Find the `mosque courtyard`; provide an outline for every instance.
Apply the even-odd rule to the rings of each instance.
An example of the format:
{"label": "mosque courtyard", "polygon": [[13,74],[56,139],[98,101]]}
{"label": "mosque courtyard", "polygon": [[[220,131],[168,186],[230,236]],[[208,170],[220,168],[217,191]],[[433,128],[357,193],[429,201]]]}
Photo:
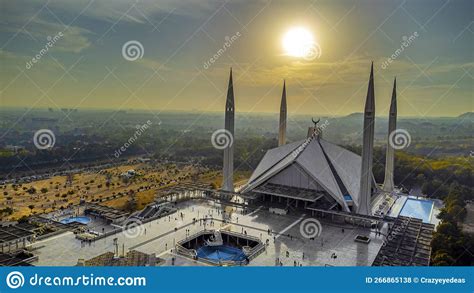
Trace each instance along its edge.
{"label": "mosque courtyard", "polygon": [[[314,219],[308,214],[295,212],[294,214],[280,215],[269,212],[268,208],[260,206],[243,214],[241,208],[231,207],[224,207],[207,200],[195,200],[177,203],[178,211],[170,215],[92,242],[78,240],[73,232],[68,232],[38,241],[34,242],[31,247],[39,259],[32,265],[45,266],[75,266],[79,259],[89,259],[104,253],[118,250],[120,254],[132,250],[155,255],[164,260],[164,265],[189,266],[209,265],[199,260],[194,260],[176,253],[175,243],[205,229],[212,230],[220,229],[240,233],[259,238],[265,244],[265,250],[249,262],[249,266],[370,266],[373,262],[382,246],[387,227],[383,226],[379,233],[372,229],[348,224],[336,223],[330,220]],[[301,231],[304,222],[321,223],[316,228],[316,234],[309,235]],[[369,237],[369,244],[355,241],[356,235]]]}

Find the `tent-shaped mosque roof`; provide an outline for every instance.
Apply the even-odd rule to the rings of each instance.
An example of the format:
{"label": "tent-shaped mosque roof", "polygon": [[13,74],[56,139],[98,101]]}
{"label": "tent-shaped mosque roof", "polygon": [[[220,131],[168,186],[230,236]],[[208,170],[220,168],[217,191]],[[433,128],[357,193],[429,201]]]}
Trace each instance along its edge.
{"label": "tent-shaped mosque roof", "polygon": [[359,201],[361,162],[361,157],[354,153],[339,146],[329,142],[315,135],[306,139],[298,141],[268,150],[253,173],[248,182],[241,191],[244,193],[249,192],[267,183],[271,183],[275,184],[303,189],[314,189],[316,193],[322,189],[334,199],[344,210],[349,211],[347,201],[351,200],[355,206]]}

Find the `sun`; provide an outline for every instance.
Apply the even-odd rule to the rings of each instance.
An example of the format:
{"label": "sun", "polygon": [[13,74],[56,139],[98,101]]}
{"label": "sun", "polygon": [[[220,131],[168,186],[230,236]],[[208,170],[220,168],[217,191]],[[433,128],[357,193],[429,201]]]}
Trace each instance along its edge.
{"label": "sun", "polygon": [[286,54],[287,55],[300,58],[304,58],[312,54],[316,43],[312,34],[309,30],[303,27],[295,27],[286,32],[283,38],[282,42],[283,48]]}

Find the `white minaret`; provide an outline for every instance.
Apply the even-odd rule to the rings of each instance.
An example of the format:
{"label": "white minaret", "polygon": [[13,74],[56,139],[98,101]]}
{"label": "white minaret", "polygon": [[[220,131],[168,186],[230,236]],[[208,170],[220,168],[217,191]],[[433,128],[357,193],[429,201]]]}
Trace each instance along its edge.
{"label": "white minaret", "polygon": [[[234,146],[231,142],[224,150],[223,171],[223,182],[222,189],[226,191],[234,191],[233,180],[233,154]],[[230,72],[225,110],[225,130],[231,134],[232,138],[232,142],[234,137],[234,115],[235,111],[234,102],[234,97],[232,75],[232,69],[231,67]]]}
{"label": "white minaret", "polygon": [[280,112],[279,127],[279,131],[278,146],[280,146],[286,144],[286,134],[287,114],[286,91],[286,82],[284,81],[282,96],[281,101]]}
{"label": "white minaret", "polygon": [[383,190],[387,192],[392,192],[394,188],[394,156],[395,151],[390,140],[390,134],[396,130],[397,116],[396,88],[396,79],[395,77],[393,88],[390,108],[389,117],[388,129],[387,142],[386,161],[385,168],[385,177],[383,186]]}
{"label": "white minaret", "polygon": [[364,113],[363,134],[361,165],[361,170],[360,187],[358,207],[357,213],[367,215],[371,214],[371,199],[372,179],[373,181],[372,173],[373,155],[374,133],[375,105],[374,80],[373,71],[373,62],[372,62],[367,94]]}

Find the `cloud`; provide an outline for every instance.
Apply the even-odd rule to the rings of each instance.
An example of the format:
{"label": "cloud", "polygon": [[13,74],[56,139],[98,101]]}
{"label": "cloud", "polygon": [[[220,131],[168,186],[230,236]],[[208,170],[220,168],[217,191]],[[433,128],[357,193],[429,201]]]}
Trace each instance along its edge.
{"label": "cloud", "polygon": [[463,69],[464,69],[469,72],[474,68],[474,62],[467,62],[469,63],[465,63],[459,64],[460,63],[450,64],[446,64],[437,66],[433,66],[433,67],[426,70],[426,73],[432,75],[437,74],[441,74],[452,73],[453,71],[457,71]]}
{"label": "cloud", "polygon": [[122,0],[79,0],[75,1],[63,0],[51,0],[46,2],[42,0],[17,0],[2,3],[2,24],[0,31],[11,33],[16,36],[22,35],[40,43],[45,42],[48,36],[52,36],[60,32],[64,32],[64,38],[55,46],[55,50],[66,52],[78,53],[91,46],[88,36],[92,31],[77,25],[83,20],[91,19],[98,21],[113,23],[122,22],[158,25],[160,21],[172,14],[194,18],[198,18],[208,14],[224,2],[215,0],[189,0],[182,4],[178,4],[173,0],[142,0],[138,1]]}
{"label": "cloud", "polygon": [[[318,107],[323,106],[323,110],[341,108],[342,113],[351,109],[356,105],[354,101],[364,99],[369,76],[371,60],[364,56],[355,56],[347,60],[330,62],[317,60],[309,62],[303,61],[289,61],[285,63],[275,64],[271,62],[234,66],[234,86],[245,89],[247,96],[256,92],[255,98],[262,98],[262,94],[276,86],[278,92],[285,78],[292,94],[292,99],[295,104],[305,104],[307,99],[319,97]],[[432,64],[430,68],[433,72],[429,73],[433,78],[432,82],[421,75],[418,68],[425,68],[428,64],[414,64],[403,60],[394,62],[392,67],[383,70],[380,66],[384,58],[374,58],[374,65],[377,94],[380,99],[382,107],[389,105],[384,95],[390,96],[393,78],[396,74],[399,80],[399,92],[411,100],[422,101],[429,101],[436,97],[442,97],[448,90],[460,98],[468,96],[471,89],[467,74],[462,82],[453,85],[457,78],[463,74],[461,67],[466,69],[473,66],[468,64]],[[215,81],[227,78],[230,64],[221,63],[204,72],[209,80]],[[455,80],[446,80],[446,75],[455,76]],[[306,111],[302,108],[296,111]],[[249,65],[248,72],[244,73]]]}
{"label": "cloud", "polygon": [[160,70],[159,71],[161,75],[162,70],[163,71],[168,71],[171,69],[162,63],[154,60],[145,58],[140,58],[142,59],[139,59],[134,62],[135,64],[154,71]]}
{"label": "cloud", "polygon": [[58,51],[78,53],[87,48],[91,46],[91,43],[85,35],[92,34],[89,30],[75,26],[66,27],[61,24],[49,22],[42,20],[34,20],[34,30],[29,32],[39,39],[39,41],[44,40],[45,44],[47,42],[47,38],[56,35],[61,32],[64,36],[56,43],[52,49],[52,51]]}
{"label": "cloud", "polygon": [[[300,83],[304,83],[306,87],[317,87],[335,85],[339,86],[346,85],[360,84],[361,81],[367,81],[370,68],[370,61],[365,58],[360,57],[353,58],[344,62],[302,61],[297,60],[293,61],[280,62],[278,65],[273,62],[249,64],[250,68],[246,74],[242,77],[242,82],[252,84],[258,86],[266,86],[281,82],[284,79]],[[228,75],[228,67],[217,67],[208,74],[209,76]],[[240,63],[238,68],[234,67],[235,75],[239,76],[242,71],[246,70],[247,66]]]}
{"label": "cloud", "polygon": [[[8,84],[11,80],[16,79],[16,76],[22,72],[20,71],[26,71],[29,75],[34,74],[38,74],[39,77],[48,79],[49,74],[62,74],[65,66],[59,61],[55,62],[52,58],[48,58],[45,56],[38,61],[34,66],[28,68],[27,63],[31,61],[34,56],[29,56],[14,52],[7,51],[0,48],[0,58],[3,70],[0,71],[0,74],[2,77],[3,84]],[[26,78],[25,81],[29,81]]]}
{"label": "cloud", "polygon": [[23,5],[15,5],[6,5],[5,12],[2,16],[7,24],[0,26],[0,31],[11,33],[11,37],[14,38],[20,35],[25,37],[34,42],[34,44],[28,47],[33,51],[37,50],[38,46],[43,46],[48,42],[48,38],[51,38],[61,32],[65,35],[57,42],[51,50],[78,53],[92,45],[87,36],[93,33],[86,29],[73,25],[69,26],[60,22],[56,18],[52,18],[51,15],[42,14],[40,10],[32,11],[30,6],[24,11],[17,9]]}
{"label": "cloud", "polygon": [[[146,23],[149,21],[157,22],[153,16],[160,14],[172,14],[185,16],[189,17],[198,18],[202,15],[211,11],[224,2],[215,0],[188,0],[180,4],[174,0],[142,0],[138,1],[122,0],[77,0],[73,1],[67,0],[51,0],[47,5],[56,11],[64,11],[76,14],[81,11],[84,16],[90,17],[99,20],[114,23],[119,20],[137,23]],[[40,0],[29,0],[32,2],[45,2]]]}

